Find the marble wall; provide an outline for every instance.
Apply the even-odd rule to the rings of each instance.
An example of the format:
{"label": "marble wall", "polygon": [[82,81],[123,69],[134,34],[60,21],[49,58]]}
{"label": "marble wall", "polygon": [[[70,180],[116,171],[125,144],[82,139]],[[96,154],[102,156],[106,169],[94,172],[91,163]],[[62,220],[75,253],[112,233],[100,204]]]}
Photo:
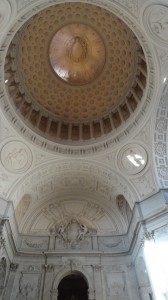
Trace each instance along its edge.
{"label": "marble wall", "polygon": [[[127,234],[119,236],[97,236],[95,232],[84,235],[79,241],[73,232],[69,229],[63,234],[68,234],[68,240],[64,240],[59,236],[57,232],[47,236],[23,235],[18,232],[14,214],[12,205],[7,204],[9,216],[1,217],[0,234],[0,300],[6,300],[27,299],[32,300],[39,299],[52,300],[58,298],[58,286],[61,280],[66,276],[74,273],[81,274],[85,278],[88,285],[88,299],[91,300],[152,300],[156,299],[150,283],[150,278],[145,261],[144,250],[144,243],[147,233],[154,232],[155,242],[168,241],[167,212],[167,207],[163,194],[159,193],[154,196],[154,200],[158,199],[158,206],[161,209],[153,216],[149,217],[151,198],[135,205],[133,212],[133,216]],[[147,205],[146,217],[141,215]],[[70,235],[74,243],[70,244]],[[80,243],[88,241],[87,248],[85,243]],[[153,211],[153,207],[151,207],[151,212]]]}

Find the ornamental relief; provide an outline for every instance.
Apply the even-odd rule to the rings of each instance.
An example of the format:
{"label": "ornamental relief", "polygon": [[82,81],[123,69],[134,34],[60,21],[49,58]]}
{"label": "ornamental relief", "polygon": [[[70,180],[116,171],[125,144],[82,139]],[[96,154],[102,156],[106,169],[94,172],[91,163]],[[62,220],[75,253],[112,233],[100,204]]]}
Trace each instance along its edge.
{"label": "ornamental relief", "polygon": [[68,189],[76,190],[79,189],[83,189],[87,191],[98,193],[104,197],[109,201],[111,201],[111,194],[114,198],[118,194],[124,194],[129,203],[132,209],[134,201],[138,198],[136,194],[130,185],[130,184],[113,172],[101,167],[94,164],[84,163],[81,162],[77,163],[73,162],[75,161],[65,162],[62,161],[48,166],[43,167],[43,169],[35,171],[31,176],[28,175],[20,181],[16,188],[14,187],[10,196],[11,200],[12,199],[16,198],[17,200],[23,197],[23,195],[29,193],[31,187],[32,194],[34,195],[34,199],[42,200],[44,198],[49,198],[53,193],[57,193],[63,190]]}
{"label": "ornamental relief", "polygon": [[9,141],[1,147],[0,154],[1,163],[7,171],[14,173],[23,173],[27,171],[30,167],[32,163],[32,155],[30,150],[27,145],[20,141]]}
{"label": "ornamental relief", "polygon": [[142,197],[148,196],[157,191],[158,189],[157,184],[156,186],[154,175],[152,169],[149,169],[145,174],[135,179],[131,179],[131,180],[139,193],[140,197],[144,198]]}
{"label": "ornamental relief", "polygon": [[112,299],[117,300],[119,296],[121,300],[122,299],[129,299],[128,295],[128,291],[127,289],[125,272],[117,271],[118,272],[113,271],[109,271],[107,270],[105,274],[105,278],[106,290],[107,299]]}
{"label": "ornamental relief", "polygon": [[70,248],[75,249],[80,247],[80,244],[84,245],[83,241],[86,240],[86,237],[89,236],[95,235],[97,233],[96,229],[88,228],[88,226],[84,223],[74,218],[66,222],[60,224],[51,228],[50,229],[50,233],[51,235],[55,235],[61,244],[67,248]]}
{"label": "ornamental relief", "polygon": [[168,187],[168,167],[167,156],[168,152],[167,145],[168,133],[167,135],[168,123],[167,119],[168,103],[168,85],[166,84],[163,90],[163,91],[158,108],[156,115],[155,132],[154,136],[155,150],[155,159],[157,171],[158,178],[159,178],[160,185],[163,189]]}
{"label": "ornamental relief", "polygon": [[[33,277],[31,272],[23,271],[25,272],[21,272],[18,284],[18,291],[15,295],[14,300],[31,300],[38,299],[40,290],[40,278],[39,274],[33,274]],[[32,266],[32,272],[34,272],[34,268]]]}
{"label": "ornamental relief", "polygon": [[[30,211],[31,216],[28,214],[22,225],[21,230],[22,232],[26,233],[28,232],[34,234],[44,234],[48,235],[50,233],[55,229],[56,236],[58,237],[57,241],[57,245],[59,248],[64,245],[64,241],[67,241],[68,239],[66,230],[71,227],[75,227],[79,234],[81,232],[81,237],[83,237],[84,229],[88,228],[89,232],[93,230],[97,230],[99,234],[104,234],[106,233],[111,234],[116,233],[123,230],[123,226],[120,221],[112,213],[108,213],[100,206],[96,204],[89,201],[80,200],[70,200],[65,201],[61,201],[57,203],[54,202],[46,205],[33,211],[33,215]],[[81,242],[84,247],[88,242],[89,236],[87,231],[86,237],[87,243],[85,243],[85,239]],[[67,224],[73,220],[76,220],[76,224],[75,221],[68,225]],[[83,223],[83,232],[80,231]],[[63,233],[58,235],[58,230]],[[66,235],[66,239],[62,237]]]}
{"label": "ornamental relief", "polygon": [[145,9],[143,19],[147,30],[153,41],[159,45],[164,47],[168,47],[168,6],[163,4],[155,4],[150,6]]}

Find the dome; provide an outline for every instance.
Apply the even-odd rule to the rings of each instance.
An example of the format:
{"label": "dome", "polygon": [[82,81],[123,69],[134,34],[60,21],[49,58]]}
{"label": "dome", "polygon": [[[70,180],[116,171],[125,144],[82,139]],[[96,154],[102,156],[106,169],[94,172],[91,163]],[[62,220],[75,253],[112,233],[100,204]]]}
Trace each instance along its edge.
{"label": "dome", "polygon": [[14,37],[9,47],[6,59],[5,72],[6,84],[13,106],[26,125],[39,134],[49,140],[60,143],[78,144],[82,141],[92,143],[112,134],[124,123],[128,121],[135,112],[141,101],[146,84],[147,69],[143,51],[136,37],[126,24],[115,15],[98,6],[84,3],[63,3],[44,9],[29,19],[20,29]]}

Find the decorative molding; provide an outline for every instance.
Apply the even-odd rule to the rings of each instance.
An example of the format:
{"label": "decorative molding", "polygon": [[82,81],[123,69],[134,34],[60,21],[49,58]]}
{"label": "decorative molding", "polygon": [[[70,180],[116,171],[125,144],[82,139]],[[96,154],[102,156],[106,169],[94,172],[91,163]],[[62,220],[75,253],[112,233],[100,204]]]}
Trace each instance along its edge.
{"label": "decorative molding", "polygon": [[110,201],[112,195],[113,198],[119,194],[124,194],[131,208],[133,207],[134,203],[138,198],[132,187],[129,182],[120,175],[120,177],[116,171],[111,170],[99,163],[86,161],[60,160],[54,163],[49,163],[41,168],[35,169],[34,172],[29,174],[20,180],[10,191],[9,198],[17,201],[30,192],[30,186],[34,199],[38,199],[36,201],[42,200],[43,198],[47,199],[52,198],[54,194],[62,191],[73,190],[84,190],[89,192],[93,192],[102,196],[108,201]]}
{"label": "decorative molding", "polygon": [[[17,5],[17,9],[20,10],[27,6],[29,6],[32,2],[33,4],[34,0],[16,0]],[[38,2],[40,1],[35,1]]]}
{"label": "decorative molding", "polygon": [[43,240],[43,241],[39,243],[40,242],[36,243],[38,242],[34,242],[29,239],[30,240],[24,239],[24,243],[30,248],[37,249],[42,248],[44,245],[45,244],[48,242],[45,240]]}
{"label": "decorative molding", "polygon": [[102,269],[102,265],[100,264],[93,264],[92,266],[94,271],[98,272]]}
{"label": "decorative molding", "polygon": [[0,194],[2,197],[6,197],[7,193],[7,191],[11,183],[10,184],[9,176],[5,173],[7,172],[4,172],[0,171]]}
{"label": "decorative molding", "polygon": [[157,171],[157,173],[160,185],[163,189],[168,187],[168,162],[167,158],[168,152],[167,143],[168,137],[167,133],[168,129],[168,121],[167,117],[168,109],[168,100],[167,102],[168,96],[168,84],[166,83],[164,87],[163,91],[158,108],[156,114],[155,130],[154,134],[155,160]]}
{"label": "decorative molding", "polygon": [[120,265],[106,265],[108,266],[104,266],[104,270],[108,272],[123,272],[123,267]]}
{"label": "decorative molding", "polygon": [[41,266],[35,265],[25,265],[22,269],[23,272],[28,273],[33,273],[36,272],[34,273],[41,272]]}
{"label": "decorative molding", "polygon": [[161,74],[165,74],[166,73],[167,75],[168,65],[168,50],[163,48],[157,47],[156,49],[160,65],[160,67],[161,71],[160,69]]}
{"label": "decorative molding", "polygon": [[138,0],[115,0],[115,2],[121,4],[123,6],[130,12],[135,16],[138,17],[138,11],[139,5]]}

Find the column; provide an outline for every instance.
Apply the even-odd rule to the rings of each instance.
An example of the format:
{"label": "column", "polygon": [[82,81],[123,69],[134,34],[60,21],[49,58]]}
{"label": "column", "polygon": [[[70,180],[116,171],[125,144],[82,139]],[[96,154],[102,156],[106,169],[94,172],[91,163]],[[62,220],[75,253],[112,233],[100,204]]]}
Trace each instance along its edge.
{"label": "column", "polygon": [[101,265],[97,264],[99,265],[93,265],[94,276],[95,292],[95,300],[102,300],[103,298],[102,284],[101,275]]}
{"label": "column", "polygon": [[[46,300],[50,300],[51,298],[51,293],[53,281],[53,278],[54,266],[53,264],[50,264],[46,265],[46,270],[44,282],[43,295],[43,299]],[[53,298],[56,299],[58,298]]]}
{"label": "column", "polygon": [[[10,269],[9,273],[10,271],[9,278],[7,284],[7,285],[4,298],[2,299],[7,300],[11,299],[11,294],[13,287],[14,281],[16,276],[18,276],[21,274],[16,274],[16,272],[18,268],[19,265],[16,263],[11,263],[10,265]],[[19,282],[19,279],[18,280]]]}
{"label": "column", "polygon": [[51,300],[57,300],[58,296],[58,290],[56,289],[52,289],[51,292]]}
{"label": "column", "polygon": [[126,284],[128,288],[129,299],[132,300],[137,300],[141,299],[140,297],[140,293],[139,293],[136,275],[135,271],[135,267],[133,262],[129,262],[131,263],[127,264],[127,268],[125,274]]}

